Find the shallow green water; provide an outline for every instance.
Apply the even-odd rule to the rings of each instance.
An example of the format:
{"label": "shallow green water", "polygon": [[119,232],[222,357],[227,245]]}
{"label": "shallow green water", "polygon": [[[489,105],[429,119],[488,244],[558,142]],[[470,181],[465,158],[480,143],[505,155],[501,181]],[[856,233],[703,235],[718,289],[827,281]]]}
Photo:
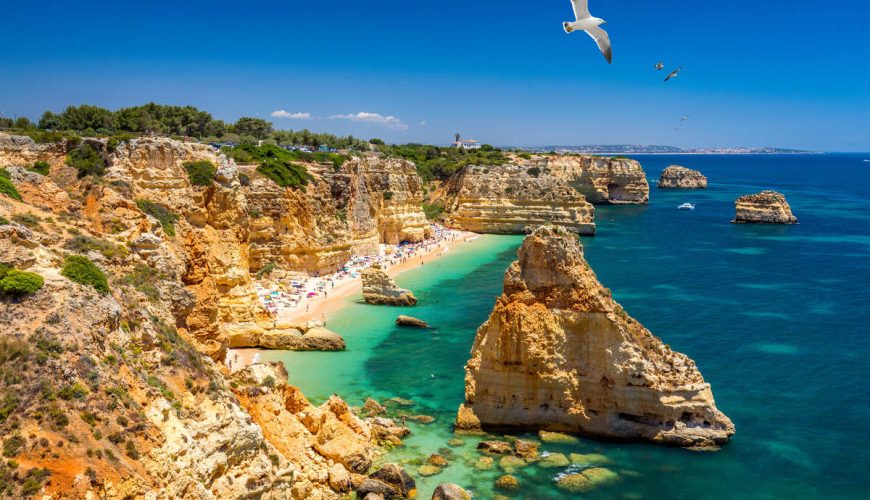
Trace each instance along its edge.
{"label": "shallow green water", "polygon": [[[868,498],[864,476],[870,465],[863,434],[870,424],[866,378],[870,370],[870,307],[870,198],[866,194],[870,171],[854,156],[783,157],[640,157],[651,179],[671,162],[702,169],[711,179],[710,189],[695,193],[653,191],[649,207],[598,207],[599,236],[583,240],[590,263],[628,312],[674,348],[691,355],[713,388],[719,408],[734,420],[738,434],[718,453],[700,453],[643,444],[611,443],[585,439],[574,445],[543,445],[542,450],[565,453],[602,453],[621,477],[620,483],[600,489],[587,496],[602,498]],[[397,461],[421,459],[447,446],[454,414],[464,395],[464,367],[477,327],[485,320],[500,290],[504,270],[513,259],[521,237],[483,236],[472,244],[460,245],[439,261],[400,275],[398,283],[415,291],[421,305],[410,310],[369,306],[353,302],[328,320],[328,327],[345,335],[347,353],[265,353],[263,359],[284,361],[292,379],[316,403],[336,392],[356,406],[369,396],[382,400],[396,395],[417,402],[411,412],[437,417],[429,426],[411,424],[413,435],[387,458]],[[802,224],[790,227],[731,226],[735,197],[773,186],[786,194]],[[451,450],[456,456],[442,474],[417,480],[421,498],[428,498],[436,485],[450,480],[473,490],[478,498],[491,497],[493,480],[502,470],[478,471],[469,465],[480,456],[473,448],[479,439],[465,438],[467,445]],[[567,498],[554,487],[553,477],[565,468],[547,469],[532,465],[515,472],[523,487],[513,498]],[[401,312],[420,317],[435,326],[431,331],[400,330],[392,323]],[[675,207],[686,200],[697,204],[696,212],[678,212]]]}

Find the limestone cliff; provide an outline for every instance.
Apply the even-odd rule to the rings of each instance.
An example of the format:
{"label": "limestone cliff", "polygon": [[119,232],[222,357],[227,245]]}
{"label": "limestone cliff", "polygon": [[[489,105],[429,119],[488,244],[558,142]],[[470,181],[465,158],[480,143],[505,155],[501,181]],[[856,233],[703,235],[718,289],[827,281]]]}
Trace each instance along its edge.
{"label": "limestone cliff", "polygon": [[482,233],[509,234],[523,234],[527,227],[548,223],[561,226],[577,234],[590,235],[595,234],[594,209],[580,193],[570,187],[567,182],[529,167],[508,165],[504,166],[467,166],[456,174],[439,190],[433,201],[445,205],[448,225],[465,230]]}
{"label": "limestone cliff", "polygon": [[740,197],[735,202],[736,215],[733,223],[782,224],[797,224],[798,220],[793,214],[789,205],[784,195],[775,191],[766,190],[759,193]]}
{"label": "limestone cliff", "polygon": [[318,273],[334,272],[355,255],[376,253],[379,243],[419,242],[431,235],[430,226],[421,209],[423,199],[422,182],[413,164],[404,160],[364,156],[351,158],[340,167],[317,165],[309,165],[309,171],[316,178],[305,191],[281,188],[267,179],[255,179],[244,189],[252,216],[250,261],[252,270],[256,270],[272,261],[287,269]]}
{"label": "limestone cliff", "polygon": [[731,421],[716,408],[711,389],[689,357],[673,351],[629,315],[612,298],[610,292],[601,285],[583,257],[583,250],[576,238],[554,228],[543,227],[527,237],[505,276],[504,293],[498,300],[489,319],[479,328],[466,369],[466,400],[459,410],[456,427],[459,431],[501,427],[566,431],[610,438],[639,439],[677,446],[709,446],[726,442],[735,431]]}
{"label": "limestone cliff", "polygon": [[41,144],[28,137],[0,133],[0,168],[11,166],[29,167],[38,161],[46,161],[52,166],[63,164],[67,151],[67,146],[66,142]]}
{"label": "limestone cliff", "polygon": [[[336,498],[351,487],[339,466],[346,441],[331,439],[349,425],[357,435],[368,433],[340,401],[331,400],[327,408],[305,407],[307,437],[292,443],[252,419],[275,402],[239,380],[231,393],[224,369],[214,362],[233,338],[248,332],[285,342],[295,333],[272,322],[258,302],[251,281],[253,247],[266,241],[251,202],[258,196],[243,185],[237,165],[208,146],[160,138],[140,138],[121,143],[110,155],[104,141],[88,140],[103,152],[108,166],[103,178],[76,178],[77,171],[65,165],[62,152],[46,177],[24,170],[45,148],[28,140],[4,139],[23,148],[0,147],[0,157],[23,201],[0,195],[0,262],[42,276],[46,286],[34,295],[0,301],[0,368],[7,383],[0,389],[0,431],[18,447],[9,452],[29,478],[46,493],[114,498]],[[342,169],[309,165],[316,181],[307,192],[273,189],[275,198],[294,207],[300,218],[308,210],[336,220],[334,228],[316,220],[313,224],[351,256],[361,244],[373,246],[387,239],[418,239],[428,231],[416,202],[423,196],[412,166],[374,158],[349,161]],[[109,293],[103,294],[60,275],[67,254],[84,255],[108,277]],[[196,160],[210,161],[216,168],[215,181],[203,186],[192,185],[183,163]],[[344,342],[337,336],[313,327],[302,335],[306,348],[340,348]],[[316,272],[321,268],[299,261],[297,269]],[[276,376],[259,382],[289,387]],[[268,182],[253,173],[251,188]],[[394,189],[392,196],[384,197],[380,189]],[[13,495],[19,492],[20,482],[10,486]]]}
{"label": "limestone cliff", "polygon": [[701,172],[676,165],[671,165],[663,171],[657,184],[658,188],[665,189],[707,189],[707,179]]}
{"label": "limestone cliff", "polygon": [[553,176],[564,180],[585,196],[588,201],[594,204],[647,204],[649,199],[649,187],[646,175],[639,162],[631,159],[580,155],[550,155],[539,157],[534,157],[527,163],[537,167]]}

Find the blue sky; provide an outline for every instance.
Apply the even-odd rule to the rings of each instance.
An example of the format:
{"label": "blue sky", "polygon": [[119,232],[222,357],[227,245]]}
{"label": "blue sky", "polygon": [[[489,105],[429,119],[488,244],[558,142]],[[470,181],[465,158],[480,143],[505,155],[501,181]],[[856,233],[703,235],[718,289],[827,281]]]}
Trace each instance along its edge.
{"label": "blue sky", "polygon": [[[424,2],[403,0],[255,1],[64,2],[45,0],[38,2],[8,2],[0,19],[4,50],[0,51],[0,113],[37,118],[44,109],[61,110],[68,104],[90,103],[112,108],[145,103],[192,104],[228,121],[244,115],[270,118],[278,128],[302,128],[400,142],[448,143],[455,131],[497,145],[637,143],[689,146],[778,146],[833,151],[870,151],[870,39],[867,35],[870,5],[867,1],[705,0],[590,0],[591,12],[604,20],[613,42],[614,65],[607,65],[591,39],[582,33],[565,34],[560,23],[573,17],[569,0],[492,0]],[[659,60],[684,70],[676,80],[663,84],[664,73],[652,67]],[[277,111],[311,114],[309,119],[269,117]],[[683,114],[691,117],[679,130],[674,129]]]}

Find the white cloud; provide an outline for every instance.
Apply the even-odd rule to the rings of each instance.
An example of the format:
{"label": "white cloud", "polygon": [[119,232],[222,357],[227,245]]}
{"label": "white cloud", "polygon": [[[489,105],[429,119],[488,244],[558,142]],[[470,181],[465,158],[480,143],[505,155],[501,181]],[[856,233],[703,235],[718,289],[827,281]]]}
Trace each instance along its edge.
{"label": "white cloud", "polygon": [[312,118],[311,113],[303,112],[299,112],[291,113],[284,110],[277,110],[271,113],[271,117],[303,120],[307,120]]}
{"label": "white cloud", "polygon": [[391,128],[402,130],[407,130],[409,126],[393,115],[385,116],[378,113],[364,112],[360,112],[355,114],[343,114],[333,115],[328,118],[335,119],[347,120],[355,122],[370,123],[376,124]]}

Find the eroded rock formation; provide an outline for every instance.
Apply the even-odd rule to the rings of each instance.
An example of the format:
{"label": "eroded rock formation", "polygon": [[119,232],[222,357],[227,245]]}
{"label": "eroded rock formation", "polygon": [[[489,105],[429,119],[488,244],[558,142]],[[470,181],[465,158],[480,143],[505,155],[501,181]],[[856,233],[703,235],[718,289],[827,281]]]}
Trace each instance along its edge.
{"label": "eroded rock formation", "polygon": [[594,209],[580,193],[570,187],[566,181],[544,174],[538,168],[513,165],[500,166],[468,166],[453,176],[441,189],[434,201],[443,204],[448,215],[447,224],[471,232],[505,234],[523,234],[527,228],[547,223],[561,226],[577,234],[590,235],[595,234]]}
{"label": "eroded rock formation", "polygon": [[736,216],[733,223],[784,224],[797,224],[798,220],[792,213],[791,208],[783,194],[770,190],[766,190],[759,193],[740,197],[735,201]]}
{"label": "eroded rock formation", "polygon": [[699,171],[690,169],[676,165],[671,165],[664,170],[661,175],[657,187],[664,189],[707,189],[707,178]]}
{"label": "eroded rock formation", "polygon": [[456,424],[457,430],[476,430],[499,427],[563,431],[611,438],[638,439],[679,446],[709,446],[726,442],[735,431],[731,421],[716,408],[711,389],[689,357],[672,350],[625,312],[600,283],[583,258],[583,250],[576,238],[556,228],[542,227],[527,237],[504,278],[504,294],[499,298],[489,319],[479,328],[466,369],[466,400],[459,410]]}
{"label": "eroded rock formation", "polygon": [[649,185],[640,163],[633,159],[577,155],[552,155],[543,157],[535,157],[528,163],[535,165],[543,171],[564,180],[585,196],[588,201],[594,204],[647,204],[649,199]]}
{"label": "eroded rock formation", "polygon": [[417,299],[411,291],[399,287],[393,278],[381,269],[373,267],[365,270],[361,273],[363,288],[363,297],[366,303],[377,305],[404,306],[413,306],[417,304]]}

